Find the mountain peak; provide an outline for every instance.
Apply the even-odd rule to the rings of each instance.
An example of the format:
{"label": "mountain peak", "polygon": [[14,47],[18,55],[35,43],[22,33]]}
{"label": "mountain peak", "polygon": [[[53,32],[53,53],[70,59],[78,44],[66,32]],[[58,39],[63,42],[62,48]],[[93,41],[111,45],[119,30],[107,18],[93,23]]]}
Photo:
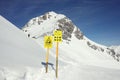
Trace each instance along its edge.
{"label": "mountain peak", "polygon": [[83,38],[83,34],[82,33],[79,29],[79,28],[76,27],[71,20],[64,15],[62,14],[58,14],[52,11],[50,12],[48,12],[43,15],[32,19],[23,27],[23,31],[28,34],[31,36],[29,37],[38,38],[42,36],[48,35],[52,35],[54,30],[59,29],[63,32],[63,39],[65,40],[69,40],[72,36],[72,34],[75,34],[76,38],[81,39]]}
{"label": "mountain peak", "polygon": [[53,11],[49,11],[51,12],[48,12],[48,14],[53,15],[57,15],[57,13]]}

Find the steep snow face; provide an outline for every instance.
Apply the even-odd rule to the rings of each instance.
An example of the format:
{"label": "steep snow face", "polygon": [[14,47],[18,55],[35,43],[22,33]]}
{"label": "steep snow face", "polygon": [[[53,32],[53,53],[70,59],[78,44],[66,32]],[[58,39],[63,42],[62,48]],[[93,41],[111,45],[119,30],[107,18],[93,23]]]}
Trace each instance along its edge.
{"label": "steep snow face", "polygon": [[71,43],[72,38],[75,37],[77,37],[75,38],[79,41],[83,40],[87,43],[83,43],[85,44],[83,45],[87,44],[87,45],[89,48],[94,50],[95,51],[102,52],[102,53],[106,52],[106,54],[111,55],[115,60],[119,61],[117,56],[114,50],[102,45],[96,43],[90,40],[86,37],[83,34],[78,27],[77,27],[73,24],[71,20],[64,15],[62,14],[58,14],[52,11],[53,12],[49,12],[43,15],[32,19],[24,26],[22,30],[26,33],[28,37],[33,37],[31,38],[37,39],[35,40],[39,43],[41,41],[37,40],[39,39],[46,35],[53,35],[53,31],[57,29],[62,30],[63,34],[63,42],[67,42],[64,44],[68,43],[67,44]]}
{"label": "steep snow face", "polygon": [[9,67],[7,66],[11,67],[16,66],[14,67],[30,66],[38,66],[36,67],[40,66],[41,62],[40,64],[40,61],[44,61],[44,55],[43,55],[45,52],[43,48],[42,48],[31,39],[27,37],[26,36],[23,32],[24,31],[19,30],[18,28],[8,21],[1,16],[0,17],[0,67],[2,66]]}

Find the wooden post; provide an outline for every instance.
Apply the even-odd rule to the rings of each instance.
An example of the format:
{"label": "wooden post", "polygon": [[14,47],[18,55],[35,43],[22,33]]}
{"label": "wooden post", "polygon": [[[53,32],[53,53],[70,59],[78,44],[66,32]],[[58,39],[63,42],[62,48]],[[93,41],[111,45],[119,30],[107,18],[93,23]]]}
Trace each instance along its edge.
{"label": "wooden post", "polygon": [[56,78],[58,78],[58,43],[57,41],[56,52]]}
{"label": "wooden post", "polygon": [[47,48],[46,59],[46,74],[48,71],[48,65],[49,53],[49,48]]}

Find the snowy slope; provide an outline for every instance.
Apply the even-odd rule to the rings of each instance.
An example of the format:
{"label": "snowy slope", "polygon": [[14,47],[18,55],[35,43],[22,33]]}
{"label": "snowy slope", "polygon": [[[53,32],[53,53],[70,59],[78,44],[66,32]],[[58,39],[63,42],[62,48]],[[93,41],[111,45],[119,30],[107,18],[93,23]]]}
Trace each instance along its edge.
{"label": "snowy slope", "polygon": [[[44,49],[43,49],[37,44],[32,40],[26,37],[24,33],[23,35],[23,32],[16,27],[1,16],[0,17],[0,66],[20,66],[18,65],[23,66],[40,66],[40,60],[43,60],[43,57],[40,55],[45,53]],[[30,63],[35,63],[33,64]]]}
{"label": "snowy slope", "polygon": [[[43,46],[43,37],[46,35],[51,35],[53,34],[53,30],[57,29],[61,29],[63,32],[63,42],[59,44],[59,67],[58,80],[119,80],[120,78],[120,64],[108,53],[112,53],[108,50],[106,46],[100,45],[92,41],[85,37],[81,31],[73,24],[71,20],[70,20],[65,16],[61,14],[57,14],[53,12],[49,12],[49,15],[47,12],[46,14],[36,18],[34,18],[27,23],[23,29],[25,33],[25,34],[8,21],[2,17],[0,15],[0,45],[0,52],[0,80],[55,80],[55,46],[55,42],[54,45],[52,49],[50,49],[50,53],[49,62],[53,64],[54,65],[49,65],[49,71],[46,75],[45,70],[45,68],[43,64],[40,63],[45,62],[45,55],[46,51]],[[30,34],[30,37],[28,37],[28,34]]]}
{"label": "snowy slope", "polygon": [[[43,71],[45,66],[40,63],[45,62],[45,58],[46,50],[40,46],[34,41],[31,39],[27,37],[26,36],[24,33],[11,23],[1,16],[0,17],[0,80],[27,80],[27,77],[30,75],[28,74],[27,76],[27,72],[29,73],[29,70],[31,70],[31,68],[35,68],[38,72],[39,70],[45,72]],[[51,57],[50,62],[53,63],[52,61],[54,61],[54,58]]]}

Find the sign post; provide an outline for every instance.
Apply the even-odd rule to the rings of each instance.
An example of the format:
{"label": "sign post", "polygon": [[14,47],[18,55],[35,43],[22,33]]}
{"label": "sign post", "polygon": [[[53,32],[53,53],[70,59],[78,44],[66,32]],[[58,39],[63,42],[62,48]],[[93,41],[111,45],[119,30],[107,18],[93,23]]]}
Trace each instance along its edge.
{"label": "sign post", "polygon": [[48,66],[49,54],[49,49],[52,48],[53,38],[52,36],[45,36],[44,39],[44,47],[47,48],[46,59],[46,74],[48,71]]}
{"label": "sign post", "polygon": [[46,74],[48,71],[48,65],[49,53],[49,48],[47,48],[46,59]]}
{"label": "sign post", "polygon": [[56,70],[55,75],[56,73],[56,78],[58,78],[58,50],[59,42],[62,42],[62,31],[61,30],[58,30],[54,31],[54,42],[58,43],[56,45]]}
{"label": "sign post", "polygon": [[57,41],[56,52],[56,78],[58,78],[58,45],[59,43]]}

